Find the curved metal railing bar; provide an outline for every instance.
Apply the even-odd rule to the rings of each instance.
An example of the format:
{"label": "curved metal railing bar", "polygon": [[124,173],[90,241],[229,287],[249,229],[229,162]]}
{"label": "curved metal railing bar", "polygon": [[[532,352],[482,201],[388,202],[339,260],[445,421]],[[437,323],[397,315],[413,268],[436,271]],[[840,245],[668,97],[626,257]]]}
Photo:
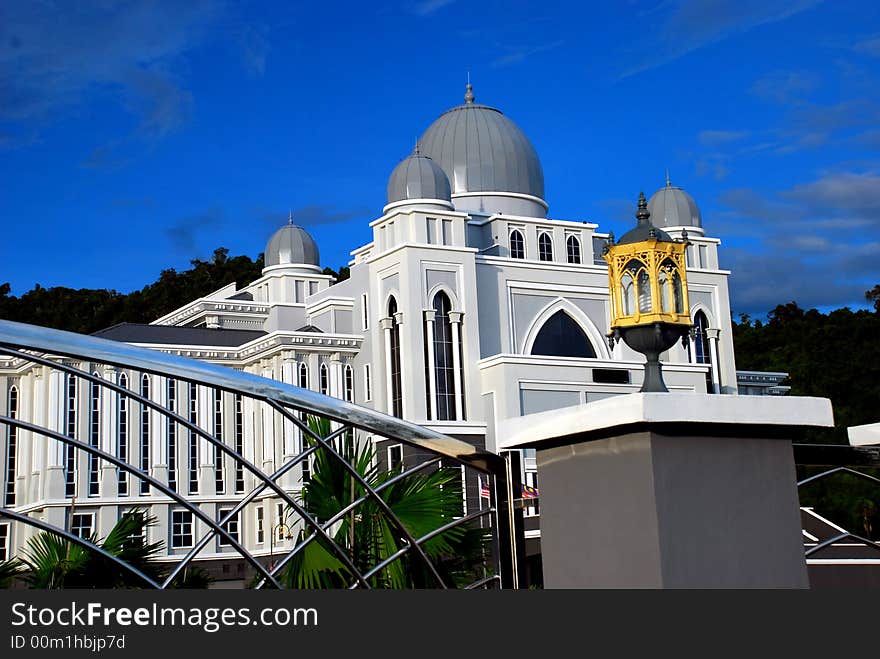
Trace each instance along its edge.
{"label": "curved metal railing bar", "polygon": [[325,439],[320,437],[286,409],[274,401],[268,401],[269,405],[298,427],[303,432],[307,432],[323,448],[336,458],[366,492],[369,497],[373,498],[382,511],[390,518],[395,527],[403,534],[408,546],[414,548],[416,552],[437,581],[441,588],[446,589],[447,587],[432,561],[428,557],[422,548],[386,502],[376,492],[348,461],[336,451],[332,444]]}
{"label": "curved metal railing bar", "polygon": [[817,480],[838,473],[846,473],[875,483],[880,484],[880,479],[865,473],[846,467],[840,466],[815,475],[802,480],[797,483],[798,488],[802,486]]}
{"label": "curved metal railing bar", "polygon": [[869,546],[880,551],[880,543],[875,542],[863,537],[848,532],[844,532],[820,543],[814,547],[805,552],[805,556],[808,557],[841,541],[847,539],[852,539],[857,541],[862,544]]}
{"label": "curved metal railing bar", "polygon": [[500,584],[501,579],[500,575],[495,574],[475,582],[469,585],[464,588],[466,590],[472,590],[480,588],[485,585],[491,582],[499,582]]}
{"label": "curved metal railing bar", "polygon": [[[332,524],[366,500],[374,498],[408,542],[394,557],[369,571],[371,576],[408,551],[416,550],[442,587],[446,585],[420,544],[448,529],[475,518],[498,513],[492,508],[461,518],[419,539],[413,538],[378,493],[401,478],[438,462],[432,459],[387,481],[377,488],[371,488],[353,468],[328,442],[342,434],[357,429],[399,441],[434,453],[497,478],[505,465],[502,457],[411,423],[314,392],[225,367],[191,360],[118,342],[0,320],[0,354],[46,366],[110,389],[147,407],[205,440],[248,470],[261,483],[216,523],[176,492],[135,467],[74,438],[4,416],[1,420],[86,451],[137,476],[191,511],[211,529],[184,558],[163,586],[169,585],[214,536],[221,535],[262,575],[258,588],[268,583],[280,587],[274,575],[310,542],[319,537],[324,538],[356,579],[350,587],[371,587],[349,558],[348,553],[330,537],[327,531]],[[200,386],[244,395],[267,404],[316,441],[316,445],[296,456],[270,476],[205,430],[165,407],[109,380],[24,350],[32,350],[149,373],[190,382]],[[269,571],[225,531],[224,525],[268,486],[314,531]],[[275,481],[319,447],[327,449],[360,482],[366,493],[324,524],[319,524]],[[287,408],[335,421],[344,425],[326,438],[319,437]],[[47,524],[47,530],[59,530]]]}
{"label": "curved metal railing bar", "polygon": [[141,579],[148,585],[157,589],[162,588],[159,584],[139,570],[100,547],[77,535],[63,529],[58,528],[50,524],[4,507],[0,507],[0,516],[8,518],[16,521],[51,533],[60,536],[66,540],[98,554]]}
{"label": "curved metal railing bar", "polygon": [[0,320],[0,344],[83,359],[164,376],[244,394],[262,400],[272,399],[283,404],[382,436],[399,438],[430,451],[467,463],[485,472],[492,471],[492,465],[497,464],[498,456],[442,434],[382,413],[308,390],[215,364],[183,358],[158,351],[109,340],[4,320]]}
{"label": "curved metal railing bar", "polygon": [[[283,488],[272,482],[264,472],[208,432],[171,410],[133,391],[82,370],[63,364],[56,364],[50,360],[26,353],[17,352],[16,355],[27,361],[42,364],[108,388],[156,411],[162,415],[180,424],[185,428],[195,433],[248,469],[253,475],[267,483],[267,485],[330,543],[332,549],[355,574],[360,574],[343,548],[339,546]],[[78,448],[86,448],[84,443],[74,440],[74,445]],[[0,347],[0,354],[9,354],[15,352]],[[143,478],[144,472],[136,469],[131,472]],[[363,585],[368,586],[364,579]],[[251,556],[249,562],[254,561]]]}
{"label": "curved metal railing bar", "polygon": [[[281,587],[264,566],[240,545],[238,541],[211,519],[201,508],[190,503],[183,496],[171,489],[160,481],[131,465],[100,449],[84,443],[79,440],[22,420],[0,415],[0,423],[9,425],[65,443],[76,447],[105,460],[131,473],[145,481],[185,507],[210,527],[216,530],[259,572],[272,579],[273,584],[278,588]],[[0,509],[1,516],[5,509]]]}
{"label": "curved metal railing bar", "polygon": [[[455,527],[479,518],[495,511],[491,508],[484,510],[475,512],[452,521],[420,537],[417,542],[421,544]],[[403,556],[409,549],[409,547],[404,547],[399,550],[375,566],[364,575],[365,578],[369,578]],[[349,589],[355,588],[356,582],[349,586]]]}

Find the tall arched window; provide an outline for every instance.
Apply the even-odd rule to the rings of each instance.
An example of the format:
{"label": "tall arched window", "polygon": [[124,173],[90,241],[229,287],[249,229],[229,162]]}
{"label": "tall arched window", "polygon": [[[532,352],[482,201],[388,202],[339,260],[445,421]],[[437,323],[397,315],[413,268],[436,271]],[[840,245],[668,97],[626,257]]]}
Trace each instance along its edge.
{"label": "tall arched window", "polygon": [[[214,436],[221,444],[223,441],[223,392],[219,389],[214,389]],[[225,493],[224,463],[224,452],[216,446],[214,446],[215,490],[217,494]]]}
{"label": "tall arched window", "polygon": [[[66,405],[66,433],[68,437],[76,438],[77,412],[77,395],[76,378],[72,375],[66,375],[66,388],[67,392]],[[65,497],[72,497],[76,495],[76,450],[68,444],[65,444],[64,452],[65,474]]]}
{"label": "tall arched window", "polygon": [[456,420],[456,415],[455,396],[456,398],[452,332],[449,316],[451,309],[451,303],[447,295],[441,291],[436,294],[433,301],[433,308],[435,312],[433,344],[436,395],[435,399],[436,411],[436,419],[441,420]]}
{"label": "tall arched window", "polygon": [[[197,494],[199,490],[198,442],[198,436],[194,431],[190,430],[188,438],[188,490],[189,494]],[[189,383],[189,422],[196,426],[198,419],[198,402],[197,385],[193,383]]]}
{"label": "tall arched window", "polygon": [[[98,384],[90,382],[89,428],[89,445],[94,448],[99,448],[100,436],[100,402],[101,390]],[[99,478],[98,459],[96,455],[90,453],[88,460],[88,496],[99,496]],[[93,375],[96,377],[100,377],[96,371]]]}
{"label": "tall arched window", "polygon": [[573,318],[563,310],[559,310],[546,320],[539,331],[532,346],[531,355],[538,355],[589,358],[596,358],[595,349],[587,336]]}
{"label": "tall arched window", "polygon": [[[5,494],[4,498],[5,506],[10,507],[16,504],[15,482],[16,478],[17,436],[17,427],[8,424],[7,428],[5,486]],[[11,418],[18,418],[18,389],[14,386],[10,388],[8,395],[8,410],[7,415]]]}
{"label": "tall arched window", "polygon": [[625,272],[621,279],[621,309],[622,315],[631,315],[635,313],[635,294],[634,281],[632,276],[629,272]]}
{"label": "tall arched window", "polygon": [[637,289],[639,313],[650,313],[652,310],[652,296],[649,276],[646,270],[642,269],[637,273]]}
{"label": "tall arched window", "polygon": [[[177,423],[168,417],[166,428],[166,439],[168,478],[168,484],[169,488],[175,491],[177,490],[177,450],[176,444],[177,436]],[[177,388],[175,380],[168,378],[166,382],[167,409],[172,412],[176,412],[176,406]]]}
{"label": "tall arched window", "polygon": [[391,399],[391,410],[393,415],[402,419],[402,384],[401,361],[400,327],[396,317],[398,310],[396,299],[391,296],[388,306],[388,315],[391,319],[392,325],[390,331],[390,352],[387,365],[389,369],[391,389],[390,393]]}
{"label": "tall arched window", "polygon": [[344,399],[349,402],[354,402],[354,382],[353,371],[351,365],[347,364],[344,367]]}
{"label": "tall arched window", "polygon": [[[141,408],[140,431],[139,456],[139,468],[143,471],[149,474],[150,470],[150,410],[147,406],[142,404]],[[146,398],[150,398],[150,380],[148,374],[143,374],[141,380],[141,395]],[[148,482],[141,479],[140,484],[139,491],[141,495],[149,494],[150,487]]]}
{"label": "tall arched window", "polygon": [[548,233],[541,233],[538,238],[538,244],[539,260],[544,261],[553,261],[552,239]]}
{"label": "tall arched window", "polygon": [[[117,423],[116,454],[119,459],[124,462],[128,463],[128,397],[120,393],[117,397]],[[127,496],[129,491],[128,488],[128,471],[119,468],[117,478],[117,491],[119,496]],[[125,373],[121,373],[118,382],[119,386],[126,389],[128,388],[128,378]]]}
{"label": "tall arched window", "polygon": [[693,348],[693,352],[691,358],[692,363],[702,364],[706,364],[710,366],[709,370],[706,375],[706,384],[708,393],[714,391],[712,370],[713,368],[710,346],[708,336],[709,323],[705,313],[698,310],[694,317],[693,329],[694,333],[692,342]]}
{"label": "tall arched window", "polygon": [[525,259],[525,247],[523,234],[518,230],[512,230],[510,234],[510,254],[511,258],[520,259]]}
{"label": "tall arched window", "polygon": [[320,393],[325,395],[329,395],[330,391],[329,374],[329,370],[325,363],[321,363],[319,369],[320,389]]}
{"label": "tall arched window", "polygon": [[305,389],[309,389],[309,378],[308,367],[305,362],[301,362],[299,366],[298,386]]}
{"label": "tall arched window", "polygon": [[[235,427],[234,430],[234,448],[237,455],[241,457],[244,455],[243,401],[242,395],[237,393],[234,397]],[[243,464],[240,460],[235,460],[234,467],[235,478],[234,479],[234,490],[236,494],[244,493],[245,487]]]}
{"label": "tall arched window", "polygon": [[567,252],[567,259],[568,263],[577,264],[581,264],[581,252],[580,243],[577,237],[572,235],[568,237],[566,242]]}

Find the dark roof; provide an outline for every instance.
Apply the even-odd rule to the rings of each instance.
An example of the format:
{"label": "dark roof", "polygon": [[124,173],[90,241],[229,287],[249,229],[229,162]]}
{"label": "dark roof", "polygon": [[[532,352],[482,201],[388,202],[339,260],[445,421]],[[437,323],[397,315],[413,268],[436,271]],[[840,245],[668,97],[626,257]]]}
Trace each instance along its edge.
{"label": "dark roof", "polygon": [[296,330],[298,332],[304,332],[323,333],[323,330],[313,325],[309,324],[302,327]]}
{"label": "dark roof", "polygon": [[245,291],[243,291],[231,296],[226,299],[235,300],[242,300],[253,301],[254,299],[252,293]]}
{"label": "dark roof", "polygon": [[94,333],[93,336],[128,343],[173,344],[230,347],[236,347],[264,336],[266,332],[259,330],[211,329],[200,327],[186,327],[142,324],[136,323],[121,323]]}

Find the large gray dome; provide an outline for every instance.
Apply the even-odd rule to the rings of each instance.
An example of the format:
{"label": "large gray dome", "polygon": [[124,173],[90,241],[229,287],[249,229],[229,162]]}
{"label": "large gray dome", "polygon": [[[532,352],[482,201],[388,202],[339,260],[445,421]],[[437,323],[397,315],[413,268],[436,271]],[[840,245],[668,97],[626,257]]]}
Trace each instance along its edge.
{"label": "large gray dome", "polygon": [[315,242],[305,229],[293,224],[291,219],[289,223],[278,230],[270,239],[265,249],[264,258],[265,267],[280,265],[302,265],[319,267],[319,251]]}
{"label": "large gray dome", "polygon": [[667,175],[666,186],[654,193],[647,204],[654,226],[659,227],[693,227],[702,228],[702,222],[700,210],[692,197],[681,188],[672,186]]}
{"label": "large gray dome", "polygon": [[407,200],[441,200],[449,203],[451,199],[451,193],[449,180],[444,172],[432,159],[417,152],[406,158],[397,165],[390,176],[387,187],[387,204]]}
{"label": "large gray dome", "polygon": [[432,123],[419,140],[420,151],[434,160],[445,172],[450,182],[452,195],[479,192],[505,192],[529,195],[544,200],[544,178],[541,163],[534,147],[519,127],[495,108],[475,103],[470,83],[467,87],[466,103],[448,110]]}

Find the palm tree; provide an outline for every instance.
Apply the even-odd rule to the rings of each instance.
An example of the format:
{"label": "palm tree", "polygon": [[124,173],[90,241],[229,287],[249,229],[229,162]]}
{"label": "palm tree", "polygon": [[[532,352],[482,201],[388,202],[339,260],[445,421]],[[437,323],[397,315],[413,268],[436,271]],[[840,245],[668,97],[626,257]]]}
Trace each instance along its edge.
{"label": "palm tree", "polygon": [[[88,588],[126,588],[141,587],[145,584],[140,578],[101,555],[52,533],[44,531],[29,539],[22,557],[0,565],[0,584],[6,576],[6,586],[18,577],[33,589]],[[105,538],[101,541],[93,534],[88,540],[154,580],[162,579],[163,567],[155,561],[156,555],[162,550],[163,542],[146,543],[145,529],[155,524],[156,519],[139,510],[134,510],[123,515]]]}
{"label": "palm tree", "polygon": [[[403,477],[380,492],[380,496],[411,535],[418,538],[446,524],[462,513],[461,475],[458,469],[437,469]],[[403,535],[376,501],[370,497],[331,526],[329,534],[346,553],[359,572],[363,573],[391,556],[406,544]],[[352,502],[365,494],[366,490],[328,450],[320,448],[315,451],[311,479],[302,488],[301,503],[306,511],[319,521],[327,521],[335,517]],[[297,588],[334,588],[347,586],[356,577],[324,539],[317,538],[288,563],[279,578],[285,586]],[[455,582],[482,560],[485,533],[482,529],[457,526],[444,532],[421,545],[446,582]],[[348,462],[371,488],[376,489],[402,472],[402,466],[388,472],[378,469],[375,450],[371,442],[355,442],[350,435],[330,440],[334,450]],[[381,588],[430,587],[436,584],[419,557],[411,551],[390,564],[370,579],[371,586]],[[318,437],[327,437],[331,431],[329,420],[310,417],[307,424]],[[308,536],[304,529],[299,535],[299,542]]]}

